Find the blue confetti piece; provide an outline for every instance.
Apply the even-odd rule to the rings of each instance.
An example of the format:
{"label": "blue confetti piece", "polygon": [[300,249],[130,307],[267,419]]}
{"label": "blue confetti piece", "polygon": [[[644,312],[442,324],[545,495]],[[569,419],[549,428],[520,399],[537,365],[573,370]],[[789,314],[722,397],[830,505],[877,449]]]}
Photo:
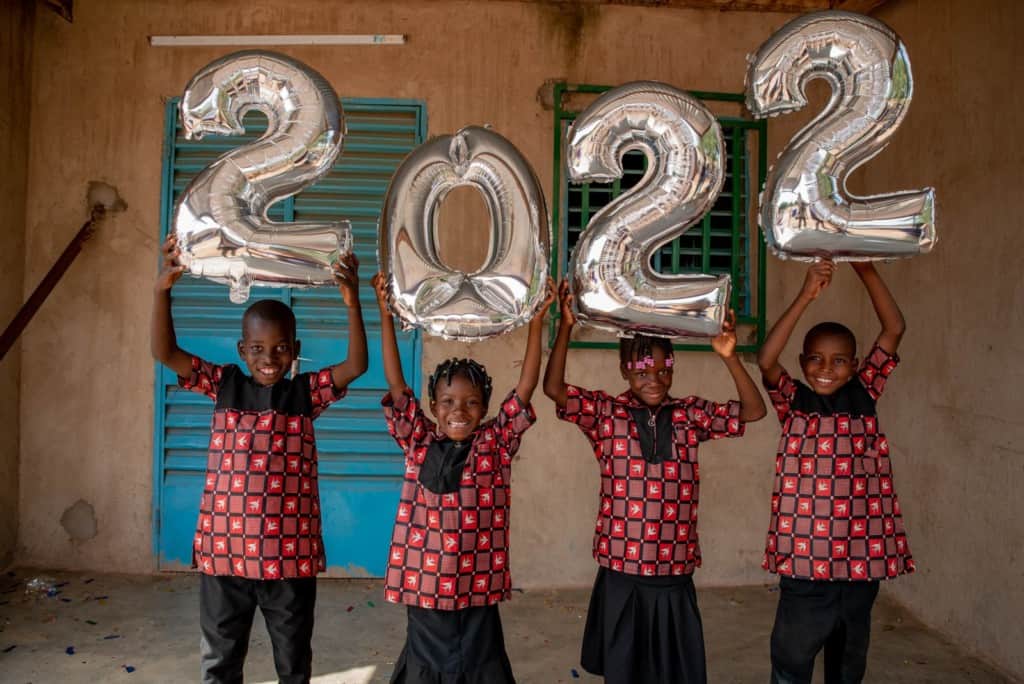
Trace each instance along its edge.
{"label": "blue confetti piece", "polygon": [[136,668],[133,666],[129,665],[125,665],[123,666],[126,671],[126,672],[130,673],[134,672]]}
{"label": "blue confetti piece", "polygon": [[121,635],[115,634],[111,634],[103,637],[104,640],[108,640],[119,639]]}
{"label": "blue confetti piece", "polygon": [[61,593],[58,589],[54,588],[50,588],[46,593],[46,597],[54,597]]}
{"label": "blue confetti piece", "polygon": [[71,655],[75,654],[75,650],[74,646],[68,646],[65,651],[66,655]]}
{"label": "blue confetti piece", "polygon": [[70,583],[66,581],[64,582],[58,583],[53,585],[54,588],[60,588],[65,586],[69,584]]}
{"label": "blue confetti piece", "polygon": [[574,679],[579,679],[580,677],[579,673],[575,669],[571,669],[571,674]]}

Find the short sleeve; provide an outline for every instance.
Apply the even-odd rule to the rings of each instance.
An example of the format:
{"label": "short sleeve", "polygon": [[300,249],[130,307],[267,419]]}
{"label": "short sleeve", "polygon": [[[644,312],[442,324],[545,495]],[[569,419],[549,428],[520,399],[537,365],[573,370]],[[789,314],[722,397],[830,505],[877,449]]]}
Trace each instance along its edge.
{"label": "short sleeve", "polygon": [[568,385],[566,403],[564,408],[560,407],[556,408],[556,414],[559,419],[576,424],[594,445],[600,440],[597,430],[598,424],[602,418],[612,414],[612,398],[604,392],[587,390],[573,385]]}
{"label": "short sleeve", "polygon": [[521,436],[528,428],[536,422],[536,414],[531,404],[524,402],[514,389],[505,398],[495,418],[495,426],[501,446],[505,449],[508,458],[515,454],[519,447]]}
{"label": "short sleeve", "polygon": [[332,368],[328,367],[313,373],[308,373],[312,412],[312,419],[318,417],[329,405],[345,396],[348,388],[340,389],[335,387],[333,381]]}
{"label": "short sleeve", "polygon": [[784,368],[778,381],[774,386],[767,380],[763,379],[764,386],[768,392],[769,399],[777,413],[780,423],[784,423],[791,413],[793,404],[797,391],[797,386],[794,380]]}
{"label": "short sleeve", "polygon": [[728,437],[738,437],[743,435],[745,431],[745,424],[739,417],[741,406],[739,401],[731,400],[725,403],[719,403],[696,397],[692,397],[687,400],[686,407],[688,422],[699,427],[698,440],[703,441]]}
{"label": "short sleeve", "polygon": [[877,400],[881,395],[886,385],[887,379],[899,363],[899,358],[897,354],[891,354],[882,348],[876,343],[864,360],[858,373],[858,378],[873,400]]}
{"label": "short sleeve", "polygon": [[419,400],[407,389],[405,394],[399,400],[394,400],[390,392],[386,393],[381,402],[389,432],[407,456],[411,454],[413,449],[419,445],[427,435],[434,431],[436,425],[423,413]]}
{"label": "short sleeve", "polygon": [[191,360],[192,370],[188,377],[179,376],[178,380],[179,386],[184,389],[206,395],[216,402],[225,367],[211,363],[193,355]]}

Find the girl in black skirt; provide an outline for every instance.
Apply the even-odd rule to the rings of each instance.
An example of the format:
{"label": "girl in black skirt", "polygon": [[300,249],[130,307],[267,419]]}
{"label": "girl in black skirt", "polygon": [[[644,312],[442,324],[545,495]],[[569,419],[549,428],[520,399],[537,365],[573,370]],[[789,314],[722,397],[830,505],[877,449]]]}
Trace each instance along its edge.
{"label": "girl in black skirt", "polygon": [[491,393],[491,380],[484,367],[470,359],[451,359],[439,365],[428,381],[429,407],[437,422],[428,418],[404,380],[391,316],[388,309],[384,278],[378,274],[374,281],[380,309],[384,368],[389,390],[382,402],[390,432],[405,453],[406,469],[389,554],[385,586],[386,601],[407,604],[408,618],[407,640],[390,681],[408,684],[512,684],[514,680],[503,638],[498,603],[510,597],[509,491],[512,459],[519,447],[521,435],[537,419],[529,402],[538,381],[544,313],[554,298],[553,282],[548,283],[548,297],[529,325],[528,340],[519,383],[503,400],[495,418],[484,422]]}
{"label": "girl in black skirt", "polygon": [[566,384],[565,364],[574,318],[567,282],[559,286],[561,321],[545,374],[544,392],[556,403],[559,418],[577,424],[590,441],[601,468],[601,496],[593,552],[599,566],[590,604],[581,653],[582,667],[614,684],[690,684],[707,682],[702,627],[691,574],[701,562],[697,534],[698,473],[696,448],[704,440],[743,435],[745,423],[763,418],[767,411],[757,387],[735,355],[736,338],[731,320],[711,343],[733,377],[740,400],[720,404],[694,396],[679,399],[668,396],[673,377],[673,352],[670,340],[640,335],[620,342],[620,373],[629,386],[618,397]]}

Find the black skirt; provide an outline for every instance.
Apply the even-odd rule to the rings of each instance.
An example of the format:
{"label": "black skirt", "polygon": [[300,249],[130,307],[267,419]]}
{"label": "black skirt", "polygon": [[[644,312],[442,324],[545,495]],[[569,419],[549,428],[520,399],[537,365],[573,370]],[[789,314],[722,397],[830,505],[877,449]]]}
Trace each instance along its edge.
{"label": "black skirt", "polygon": [[498,604],[482,607],[473,607],[455,611],[431,610],[408,605],[407,641],[397,661],[390,682],[396,684],[514,684],[514,678],[505,648]]}
{"label": "black skirt", "polygon": [[601,567],[598,572],[590,602],[581,653],[581,666],[590,673],[604,676],[606,684],[703,684],[707,681],[701,617],[697,605],[695,590],[691,575],[664,577],[643,577],[616,572]]}

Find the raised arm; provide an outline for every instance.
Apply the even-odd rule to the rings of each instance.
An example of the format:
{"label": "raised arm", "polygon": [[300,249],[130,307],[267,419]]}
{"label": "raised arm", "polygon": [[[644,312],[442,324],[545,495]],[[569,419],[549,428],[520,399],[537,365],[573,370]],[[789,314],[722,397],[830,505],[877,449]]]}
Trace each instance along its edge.
{"label": "raised arm", "polygon": [[555,296],[555,287],[553,279],[549,277],[546,286],[546,295],[543,303],[528,325],[528,336],[527,345],[522,364],[520,379],[516,388],[516,392],[524,403],[529,403],[539,379],[542,341],[545,315]]}
{"label": "raised arm", "polygon": [[382,354],[386,380],[393,400],[397,401],[402,398],[407,388],[402,369],[392,314],[388,308],[387,279],[382,273],[377,273],[374,277],[372,283],[375,290],[380,311],[380,319]]}
{"label": "raised arm", "polygon": [[808,269],[803,286],[800,292],[769,332],[758,354],[758,364],[764,379],[771,385],[777,384],[783,371],[779,358],[798,321],[808,306],[831,282],[836,266],[831,260],[826,259],[812,264]]}
{"label": "raised arm", "polygon": [[744,422],[753,422],[759,420],[765,416],[767,412],[762,396],[756,385],[735,353],[736,342],[735,323],[735,313],[730,309],[728,319],[723,325],[722,332],[712,340],[712,348],[722,359],[729,371],[734,381],[737,391],[740,404],[740,420]]}
{"label": "raised arm", "polygon": [[875,343],[888,353],[895,354],[905,330],[905,320],[894,298],[872,262],[851,262],[851,265],[860,278],[869,295],[881,325],[881,330]]}
{"label": "raised arm", "polygon": [[567,280],[563,278],[558,287],[558,293],[560,309],[560,319],[556,338],[546,367],[543,387],[545,395],[552,399],[559,408],[565,408],[568,394],[568,389],[565,380],[565,368],[568,346],[570,341],[572,329],[575,324],[576,320],[572,310],[572,296],[569,291]]}
{"label": "raised arm", "polygon": [[171,308],[171,289],[184,272],[184,267],[178,261],[180,253],[175,236],[171,234],[162,245],[162,266],[154,287],[154,297],[151,324],[151,352],[154,358],[181,377],[188,377],[192,371],[192,356],[178,346],[175,333]]}
{"label": "raised arm", "polygon": [[349,340],[347,358],[332,368],[332,381],[336,389],[343,389],[367,370],[368,362],[367,341],[358,292],[358,260],[353,252],[336,261],[332,266],[334,276],[348,311]]}

